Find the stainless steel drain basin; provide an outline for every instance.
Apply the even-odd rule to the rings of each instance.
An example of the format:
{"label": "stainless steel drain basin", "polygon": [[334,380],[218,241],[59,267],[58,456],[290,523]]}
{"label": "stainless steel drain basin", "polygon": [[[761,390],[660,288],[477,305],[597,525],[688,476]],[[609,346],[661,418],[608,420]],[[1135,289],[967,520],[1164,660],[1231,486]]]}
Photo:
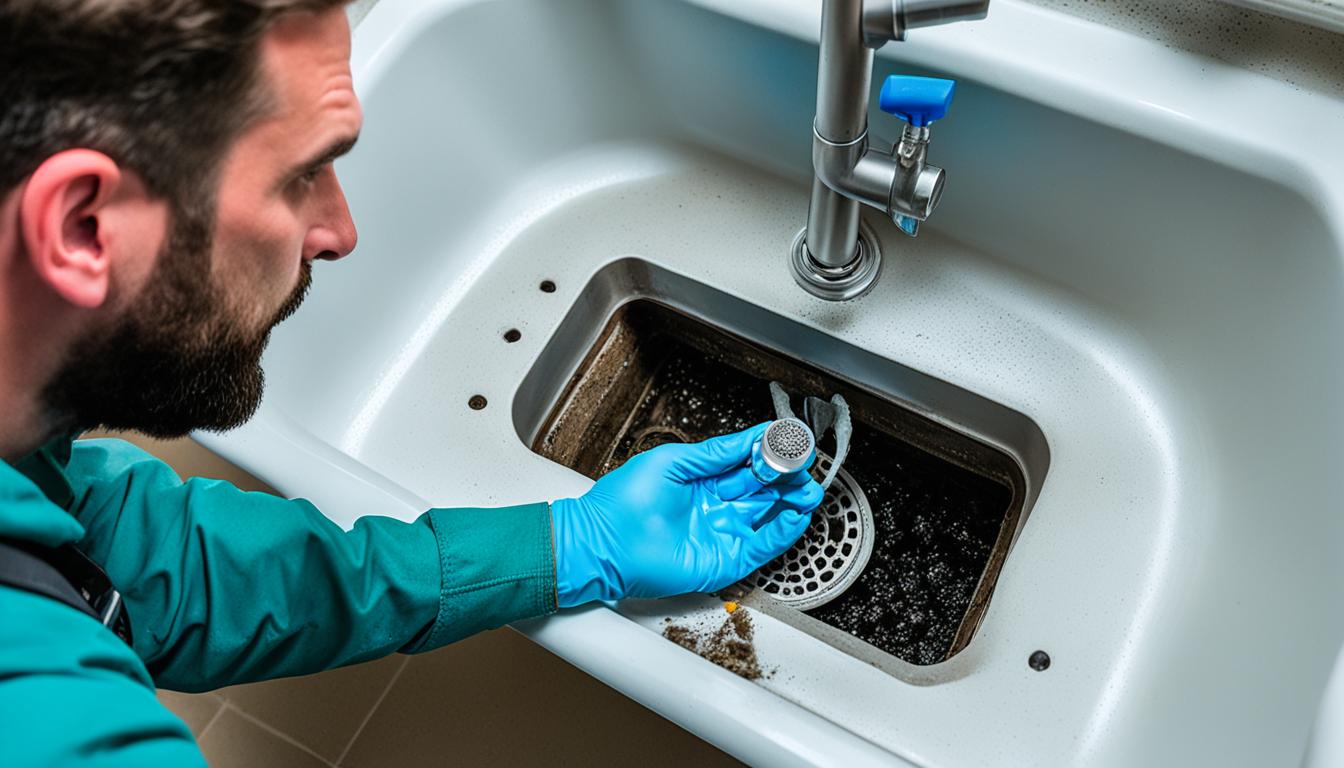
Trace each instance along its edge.
{"label": "stainless steel drain basin", "polygon": [[[936,664],[958,653],[974,636],[1021,518],[1025,484],[1014,457],[919,414],[869,389],[762,345],[802,349],[822,363],[872,382],[922,383],[923,398],[945,386],[902,367],[728,297],[634,259],[608,266],[587,288],[522,385],[513,405],[520,436],[540,455],[597,480],[638,453],[667,442],[695,442],[780,418],[768,383],[805,397],[842,396],[851,408],[853,430],[843,467],[802,543],[759,574],[751,574],[719,593],[727,599],[742,599],[820,640],[852,653],[851,637],[872,645],[874,653],[918,665]],[[628,298],[627,280],[671,290],[679,283],[709,292],[692,303],[721,310],[759,341],[750,341],[658,299]],[[940,413],[958,414],[957,406],[971,404],[978,419],[1000,407],[964,392],[938,401]],[[1027,422],[999,440],[1005,445],[1029,431]],[[830,457],[823,456],[817,469],[824,472]]]}
{"label": "stainless steel drain basin", "polygon": [[[780,602],[800,610],[808,610],[823,605],[842,594],[862,572],[872,552],[874,525],[871,507],[863,491],[849,474],[841,467],[804,535],[791,548],[744,580],[747,586],[758,589]],[[817,468],[822,475],[830,470],[832,458],[818,451]]]}

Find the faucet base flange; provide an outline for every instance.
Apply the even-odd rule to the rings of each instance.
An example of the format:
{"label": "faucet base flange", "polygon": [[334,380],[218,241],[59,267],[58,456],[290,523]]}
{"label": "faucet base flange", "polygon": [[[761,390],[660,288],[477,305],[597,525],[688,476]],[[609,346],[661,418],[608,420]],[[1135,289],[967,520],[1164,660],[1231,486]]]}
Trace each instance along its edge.
{"label": "faucet base flange", "polygon": [[820,264],[811,256],[806,243],[806,227],[795,236],[790,249],[790,265],[793,276],[798,285],[814,296],[828,301],[844,301],[860,297],[872,289],[881,271],[881,253],[876,234],[860,219],[856,258],[848,264],[839,268],[828,268]]}

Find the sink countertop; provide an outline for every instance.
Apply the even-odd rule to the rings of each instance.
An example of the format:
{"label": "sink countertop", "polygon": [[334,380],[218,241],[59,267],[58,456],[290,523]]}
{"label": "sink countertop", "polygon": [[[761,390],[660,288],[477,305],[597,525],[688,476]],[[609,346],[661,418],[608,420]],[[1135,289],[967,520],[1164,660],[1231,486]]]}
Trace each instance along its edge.
{"label": "sink countertop", "polygon": [[[637,255],[1001,402],[1039,420],[1055,458],[1032,515],[1042,526],[1024,529],[1008,562],[1033,562],[1038,571],[1007,568],[976,642],[952,662],[946,682],[923,688],[887,677],[768,618],[759,623],[763,661],[786,672],[761,685],[745,682],[660,638],[657,617],[596,606],[522,624],[518,628],[560,656],[742,759],[762,765],[1005,764],[1037,760],[1114,764],[1143,752],[1144,723],[1128,690],[1159,690],[1144,674],[1165,619],[1183,603],[1163,587],[1207,522],[1218,485],[1181,457],[1202,450],[1200,429],[1176,421],[1165,405],[1166,366],[1063,286],[1041,286],[937,231],[898,245],[874,294],[845,306],[819,303],[794,286],[781,258],[759,251],[760,237],[802,226],[807,198],[763,173],[719,173],[704,155],[659,144],[613,142],[546,167],[499,207],[508,214],[462,244],[464,266],[388,362],[354,414],[323,423],[290,411],[270,395],[253,422],[227,435],[198,434],[198,440],[290,495],[303,495],[347,528],[362,513],[413,518],[430,505],[504,505],[581,494],[591,481],[532,454],[517,436],[508,411],[513,393],[543,344],[590,276],[617,255]],[[878,52],[880,60],[935,64],[964,77],[1295,189],[1320,212],[1336,244],[1344,239],[1344,109],[1333,99],[1015,0],[995,0],[989,21],[923,31]],[[361,93],[381,88],[395,53],[421,21],[481,3],[380,0],[356,30],[353,65]],[[1115,537],[1119,585],[1091,612],[1046,611],[1041,605],[1066,606],[1073,584],[1053,583],[1040,574],[1090,572],[1089,553],[1054,547],[1043,522],[1082,537]],[[819,3],[801,0],[693,0],[690,4],[815,44]],[[650,206],[684,200],[688,189],[699,190],[697,216],[707,231],[671,230],[645,240],[591,230],[600,216],[648,217]],[[939,708],[960,709],[985,724],[978,743],[948,744],[936,727]],[[479,390],[491,399],[487,410],[409,420],[425,402],[465,400]],[[1097,465],[1155,480],[1125,498],[1098,488]],[[1025,665],[1032,632],[1052,642],[1051,689]],[[717,609],[715,600],[690,597],[668,602],[668,615],[695,616]],[[492,343],[507,321],[522,329],[524,340],[500,355]],[[1010,691],[1021,711],[993,711],[979,691]],[[821,705],[838,674],[852,675],[848,700]],[[1078,519],[1076,499],[1092,496],[1110,520]],[[554,295],[536,295],[532,277],[543,273],[561,286]],[[1273,131],[1254,135],[1248,104],[1265,113]],[[1012,366],[968,366],[967,359],[1011,361]],[[1088,421],[1093,412],[1122,414],[1107,423]],[[957,184],[956,158],[940,156],[952,179]],[[1009,670],[996,651],[1022,656]],[[1078,622],[1110,641],[1093,644]],[[418,449],[445,442],[436,454]]]}

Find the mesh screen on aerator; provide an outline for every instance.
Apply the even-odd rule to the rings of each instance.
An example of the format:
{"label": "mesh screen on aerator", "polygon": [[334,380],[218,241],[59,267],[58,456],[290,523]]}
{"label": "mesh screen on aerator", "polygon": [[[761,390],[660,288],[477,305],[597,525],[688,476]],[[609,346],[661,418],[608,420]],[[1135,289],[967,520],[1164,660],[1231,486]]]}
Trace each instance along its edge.
{"label": "mesh screen on aerator", "polygon": [[768,459],[784,472],[800,469],[814,449],[814,440],[811,430],[798,419],[782,419],[772,423],[765,433],[763,449]]}

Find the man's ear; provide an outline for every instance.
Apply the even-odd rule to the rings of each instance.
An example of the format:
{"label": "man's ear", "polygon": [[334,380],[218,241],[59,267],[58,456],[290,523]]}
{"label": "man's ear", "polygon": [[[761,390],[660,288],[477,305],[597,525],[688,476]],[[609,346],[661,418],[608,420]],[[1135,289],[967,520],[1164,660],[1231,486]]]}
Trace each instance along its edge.
{"label": "man's ear", "polygon": [[122,181],[122,173],[114,160],[102,153],[85,149],[73,149],[52,155],[33,172],[23,189],[19,207],[19,221],[22,238],[30,264],[38,276],[70,304],[82,308],[100,307],[107,297],[110,280],[109,234],[105,222],[105,207]]}

